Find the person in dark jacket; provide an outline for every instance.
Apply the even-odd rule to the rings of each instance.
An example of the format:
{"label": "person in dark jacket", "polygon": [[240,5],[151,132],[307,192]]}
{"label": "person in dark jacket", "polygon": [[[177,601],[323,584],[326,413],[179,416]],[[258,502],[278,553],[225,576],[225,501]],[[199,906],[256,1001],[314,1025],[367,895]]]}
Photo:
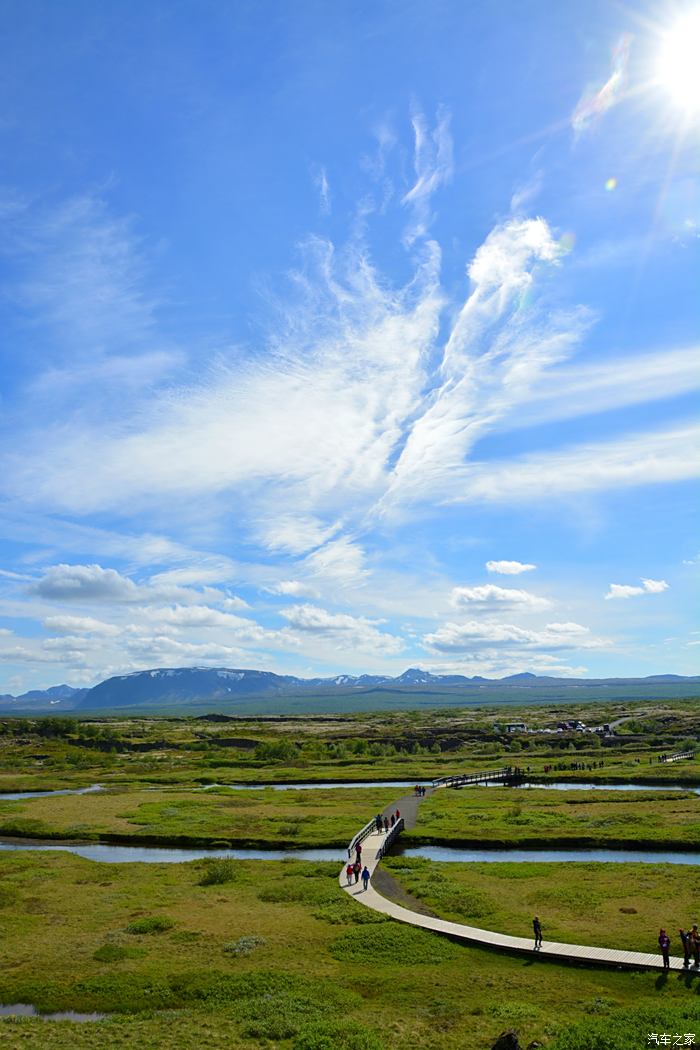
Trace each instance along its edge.
{"label": "person in dark jacket", "polygon": [[365,864],[364,870],[363,868],[361,879],[362,878],[363,888],[366,892],[370,879],[370,873],[368,868]]}
{"label": "person in dark jacket", "polygon": [[700,967],[700,933],[697,924],[694,924],[689,934],[690,942],[694,958],[694,967]]}
{"label": "person in dark jacket", "polygon": [[539,919],[536,915],[533,920],[533,928],[535,944],[534,943],[535,950],[540,949],[542,944],[542,927]]}
{"label": "person in dark jacket", "polygon": [[664,928],[661,928],[659,932],[658,942],[662,955],[664,970],[668,970],[670,966],[669,954],[670,944],[670,939]]}
{"label": "person in dark jacket", "polygon": [[684,959],[683,964],[684,968],[688,968],[690,963],[690,951],[691,953],[690,935],[690,931],[685,931],[681,928],[679,931],[679,935],[682,943]]}

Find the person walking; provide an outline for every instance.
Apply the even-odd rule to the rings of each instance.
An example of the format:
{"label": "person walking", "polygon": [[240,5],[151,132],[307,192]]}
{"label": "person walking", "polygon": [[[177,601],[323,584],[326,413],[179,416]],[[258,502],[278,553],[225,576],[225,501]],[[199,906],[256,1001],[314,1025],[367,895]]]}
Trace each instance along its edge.
{"label": "person walking", "polygon": [[381,813],[376,815],[375,820],[375,825],[377,833],[381,834],[383,829],[383,822]]}
{"label": "person walking", "polygon": [[357,884],[359,880],[362,869],[362,863],[358,860],[354,863],[353,869],[355,880],[355,884]]}
{"label": "person walking", "polygon": [[354,867],[352,863],[348,863],[346,870],[347,885],[351,885],[352,878],[354,870]]}
{"label": "person walking", "polygon": [[534,944],[535,950],[540,950],[542,943],[542,926],[539,919],[536,915],[533,920]]}
{"label": "person walking", "polygon": [[694,959],[694,967],[700,967],[700,933],[697,924],[694,924],[690,932],[689,937]]}
{"label": "person walking", "polygon": [[362,847],[361,843],[358,842],[355,847],[356,851],[356,863],[361,863],[361,859]]}
{"label": "person walking", "polygon": [[682,943],[684,959],[683,964],[684,968],[688,968],[690,963],[690,951],[691,953],[690,935],[690,931],[685,931],[681,928],[679,931],[679,935]]}
{"label": "person walking", "polygon": [[398,808],[397,809],[395,815],[397,823],[400,818],[400,812]]}
{"label": "person walking", "polygon": [[395,824],[395,817],[393,813],[392,813],[390,817],[390,824],[391,828],[393,828]]}
{"label": "person walking", "polygon": [[362,872],[362,876],[363,888],[365,892],[367,890],[370,879],[370,873],[368,868],[366,864]]}
{"label": "person walking", "polygon": [[661,928],[659,932],[658,942],[662,955],[664,971],[670,968],[669,952],[670,946],[670,939],[664,928]]}
{"label": "person walking", "polygon": [[388,833],[389,827],[389,821],[387,817],[385,816],[383,821],[384,825],[384,831]]}

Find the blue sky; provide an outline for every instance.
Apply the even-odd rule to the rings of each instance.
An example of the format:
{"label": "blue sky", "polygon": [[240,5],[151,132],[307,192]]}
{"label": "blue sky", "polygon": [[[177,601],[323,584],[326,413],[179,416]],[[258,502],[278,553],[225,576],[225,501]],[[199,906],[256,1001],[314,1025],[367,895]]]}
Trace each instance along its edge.
{"label": "blue sky", "polygon": [[0,693],[65,682],[84,684],[145,667],[193,665],[256,667],[299,674],[399,673],[408,666],[497,677],[518,671],[591,676],[697,673],[700,638],[693,612],[700,563],[697,525],[700,172],[700,86],[678,46],[698,38],[694,6],[534,2],[221,2],[3,3],[0,205],[2,236],[0,475]]}

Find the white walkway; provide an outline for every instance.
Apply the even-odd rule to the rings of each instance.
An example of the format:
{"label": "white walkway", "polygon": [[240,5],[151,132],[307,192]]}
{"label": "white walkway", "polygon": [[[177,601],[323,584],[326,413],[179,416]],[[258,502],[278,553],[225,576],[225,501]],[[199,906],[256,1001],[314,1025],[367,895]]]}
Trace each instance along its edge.
{"label": "white walkway", "polygon": [[[344,866],[339,879],[341,888],[359,903],[402,922],[451,936],[473,944],[561,961],[575,961],[594,964],[639,969],[663,970],[660,953],[645,953],[544,941],[541,949],[534,951],[534,938],[515,937],[497,933],[416,913],[389,900],[378,893],[370,883],[367,891],[363,891],[362,882],[347,886]],[[362,842],[362,863],[373,873],[377,863],[377,854],[383,844],[387,834],[374,832]],[[670,957],[670,971],[683,971],[683,958]],[[691,966],[689,973],[700,972]]]}

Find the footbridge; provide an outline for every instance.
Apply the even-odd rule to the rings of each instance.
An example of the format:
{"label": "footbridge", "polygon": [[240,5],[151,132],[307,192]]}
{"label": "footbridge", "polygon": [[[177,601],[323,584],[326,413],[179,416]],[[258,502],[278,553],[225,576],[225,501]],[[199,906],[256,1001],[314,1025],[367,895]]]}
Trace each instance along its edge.
{"label": "footbridge", "polygon": [[505,766],[495,769],[475,772],[471,771],[460,774],[455,774],[435,779],[432,783],[433,788],[452,787],[460,787],[472,784],[475,785],[480,784],[499,783],[511,785],[523,782],[526,778],[523,770],[519,767]]}
{"label": "footbridge", "polygon": [[[545,939],[540,949],[535,950],[533,937],[519,937],[454,922],[415,912],[388,899],[375,890],[371,880],[365,891],[361,883],[348,885],[345,866],[339,876],[340,889],[361,905],[386,915],[396,920],[474,945],[490,949],[554,961],[640,970],[663,970],[660,954],[639,952],[549,941]],[[378,831],[376,820],[372,820],[353,837],[348,849],[349,855],[353,855],[358,841],[362,844],[362,862],[372,874],[385,854],[405,828],[404,816],[400,816],[388,831]],[[411,823],[419,801],[413,794],[398,799],[386,812],[399,811],[408,815],[407,823]],[[683,972],[683,959],[671,956],[670,971]],[[440,778],[435,787],[451,786],[445,782],[455,778]],[[699,972],[691,967],[690,974]],[[427,788],[427,793],[431,794],[434,789]]]}

